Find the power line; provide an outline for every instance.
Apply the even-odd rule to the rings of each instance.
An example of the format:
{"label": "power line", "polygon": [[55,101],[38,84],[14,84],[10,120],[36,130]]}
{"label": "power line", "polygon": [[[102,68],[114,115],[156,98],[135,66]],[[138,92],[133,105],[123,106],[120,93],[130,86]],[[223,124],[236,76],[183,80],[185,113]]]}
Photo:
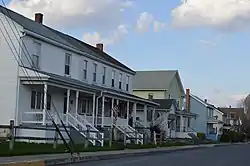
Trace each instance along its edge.
{"label": "power line", "polygon": [[[5,36],[4,37],[8,45],[11,50],[12,54],[15,56],[15,60],[16,60],[19,66],[21,66],[20,64],[21,62],[22,66],[21,69],[31,82],[32,81],[26,69],[24,68],[23,67],[25,66],[22,61],[22,60],[18,54],[18,52],[13,43],[11,38],[10,38],[9,34],[4,25],[3,21],[1,19],[1,22],[10,40],[12,45],[18,56],[18,58],[16,58],[15,54],[12,49],[12,48],[8,42]],[[12,20],[12,22],[18,34],[23,45],[21,46],[20,46],[22,51],[23,51],[26,58],[29,64],[31,65],[32,62],[33,66],[34,65],[34,61],[26,55],[24,51],[22,46],[24,46],[25,50],[29,55],[31,57],[28,50],[20,36],[16,26],[11,17],[7,8],[6,10],[8,14],[11,21]],[[49,111],[47,111],[47,103],[42,103],[45,105],[43,106],[46,112],[44,113],[47,113],[52,121],[53,125],[57,128],[60,135],[66,144],[66,146],[68,146],[62,135],[60,131],[60,130],[55,123],[53,118]],[[55,111],[61,122],[64,128],[72,143],[74,147],[75,147],[74,143],[63,122],[57,110],[57,109],[52,100],[50,101],[55,109]],[[5,14],[4,14],[7,21],[17,41],[19,41],[17,36],[16,35]],[[34,73],[40,80],[41,82],[42,80],[37,69],[35,69]],[[47,95],[47,89],[44,93],[44,95]],[[69,149],[72,155],[72,152],[70,148],[68,147],[68,151]],[[6,6],[3,0],[2,1],[2,2],[6,8]],[[1,32],[4,36],[4,34],[1,29]],[[31,59],[31,63],[29,60]],[[20,59],[20,62],[19,61]]]}

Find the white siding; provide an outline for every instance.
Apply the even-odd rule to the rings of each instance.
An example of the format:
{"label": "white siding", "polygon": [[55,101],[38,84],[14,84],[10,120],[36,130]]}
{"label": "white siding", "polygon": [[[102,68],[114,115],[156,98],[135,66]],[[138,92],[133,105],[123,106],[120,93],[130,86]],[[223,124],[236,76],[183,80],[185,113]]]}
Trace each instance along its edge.
{"label": "white siding", "polygon": [[[18,38],[19,37],[16,32],[12,31],[9,25],[12,25],[14,31],[13,21],[9,20],[9,24],[7,21],[5,16],[1,13],[0,14],[0,20],[1,18],[0,27],[4,34],[7,39],[7,41],[5,39],[2,33],[0,33],[0,105],[1,109],[0,124],[8,124],[11,119],[15,120],[16,100],[17,100],[16,96],[18,88],[17,87],[18,81],[17,77],[18,67],[17,63],[11,51],[12,50],[14,51],[16,50],[15,54],[19,54],[19,41],[15,38],[15,34]],[[14,45],[14,46],[10,49],[7,43],[12,41]],[[21,27],[17,25],[16,24],[17,29],[21,29]]]}
{"label": "white siding", "polygon": [[[118,89],[118,85],[119,73],[122,73],[123,77],[122,86],[122,91],[126,91],[126,87],[125,83],[126,79],[126,75],[129,75],[130,80],[129,81],[129,93],[132,93],[132,79],[133,75],[130,74],[119,70],[120,69],[117,69],[84,56],[67,51],[63,49],[50,44],[33,38],[26,35],[23,39],[24,42],[30,53],[26,53],[22,52],[22,56],[27,67],[31,65],[27,62],[25,55],[30,55],[35,51],[33,46],[33,42],[35,41],[41,43],[41,49],[40,64],[40,69],[47,72],[53,73],[64,76],[65,54],[66,52],[71,54],[72,56],[71,61],[71,65],[70,70],[71,78],[77,79],[83,81],[83,72],[82,70],[84,66],[83,65],[84,60],[87,60],[88,62],[87,78],[86,82],[90,84],[93,84],[93,72],[94,70],[93,63],[97,63],[97,85],[107,87],[111,87],[112,71],[113,70],[117,71],[116,72],[115,89],[119,90]],[[102,79],[103,67],[106,66],[106,82],[104,86],[102,83]]]}

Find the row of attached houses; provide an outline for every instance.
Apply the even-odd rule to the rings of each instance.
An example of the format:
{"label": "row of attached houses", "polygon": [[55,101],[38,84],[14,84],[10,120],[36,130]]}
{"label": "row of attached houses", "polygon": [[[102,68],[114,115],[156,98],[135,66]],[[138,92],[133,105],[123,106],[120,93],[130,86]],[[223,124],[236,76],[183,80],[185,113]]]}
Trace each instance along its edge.
{"label": "row of attached houses", "polygon": [[[103,51],[103,44],[99,43],[94,47],[75,38],[51,28],[43,24],[43,16],[40,12],[35,14],[35,20],[29,19],[7,8],[0,6],[0,76],[0,104],[1,108],[0,125],[8,125],[12,119],[16,126],[53,126],[52,119],[57,125],[62,123],[78,132],[79,137],[87,137],[83,131],[90,127],[90,135],[96,139],[90,142],[94,145],[103,145],[103,137],[109,137],[108,129],[116,129],[115,135],[126,133],[127,137],[142,138],[136,143],[143,143],[143,133],[136,133],[136,127],[151,128],[156,125],[164,133],[166,138],[191,138],[199,132],[205,133],[208,138],[215,139],[221,134],[222,118],[223,112],[192,94],[188,88],[185,92],[178,70],[160,71],[134,71]],[[46,138],[54,136],[55,132],[29,129],[19,129],[15,131],[17,136]]]}

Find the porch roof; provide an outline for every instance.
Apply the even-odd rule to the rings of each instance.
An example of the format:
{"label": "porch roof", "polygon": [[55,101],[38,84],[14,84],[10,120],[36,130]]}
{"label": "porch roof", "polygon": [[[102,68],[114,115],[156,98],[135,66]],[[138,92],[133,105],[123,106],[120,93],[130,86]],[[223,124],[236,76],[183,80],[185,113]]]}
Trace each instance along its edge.
{"label": "porch roof", "polygon": [[174,113],[181,115],[189,116],[194,117],[198,116],[199,115],[194,113],[183,111],[177,111]]}
{"label": "porch roof", "polygon": [[21,81],[45,81],[57,84],[84,90],[92,92],[99,93],[104,92],[102,93],[113,95],[111,96],[116,96],[128,99],[147,104],[153,106],[158,106],[159,104],[155,102],[136,96],[135,95],[120,91],[115,90],[110,88],[107,88],[96,85],[91,85],[79,80],[65,76],[58,75],[56,74],[43,71],[36,71],[35,69],[24,67],[27,70],[34,72],[38,72],[40,77],[40,80],[37,75],[21,76],[20,75]]}

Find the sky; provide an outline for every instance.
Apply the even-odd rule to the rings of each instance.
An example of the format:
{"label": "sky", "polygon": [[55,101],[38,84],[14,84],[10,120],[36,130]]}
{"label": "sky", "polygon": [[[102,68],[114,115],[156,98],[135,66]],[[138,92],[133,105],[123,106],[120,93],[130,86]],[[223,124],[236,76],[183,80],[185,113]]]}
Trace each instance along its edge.
{"label": "sky", "polygon": [[236,106],[239,100],[245,97],[250,92],[250,76],[247,74],[250,69],[250,30],[250,0],[159,0],[155,1],[149,0],[3,0],[9,8],[34,20],[34,14],[40,12],[44,14],[44,24],[62,31],[93,45],[100,42],[104,43],[104,47],[105,51],[134,70],[178,70],[183,84],[184,88],[190,88],[192,93],[202,98],[207,98],[209,102],[217,106]]}

